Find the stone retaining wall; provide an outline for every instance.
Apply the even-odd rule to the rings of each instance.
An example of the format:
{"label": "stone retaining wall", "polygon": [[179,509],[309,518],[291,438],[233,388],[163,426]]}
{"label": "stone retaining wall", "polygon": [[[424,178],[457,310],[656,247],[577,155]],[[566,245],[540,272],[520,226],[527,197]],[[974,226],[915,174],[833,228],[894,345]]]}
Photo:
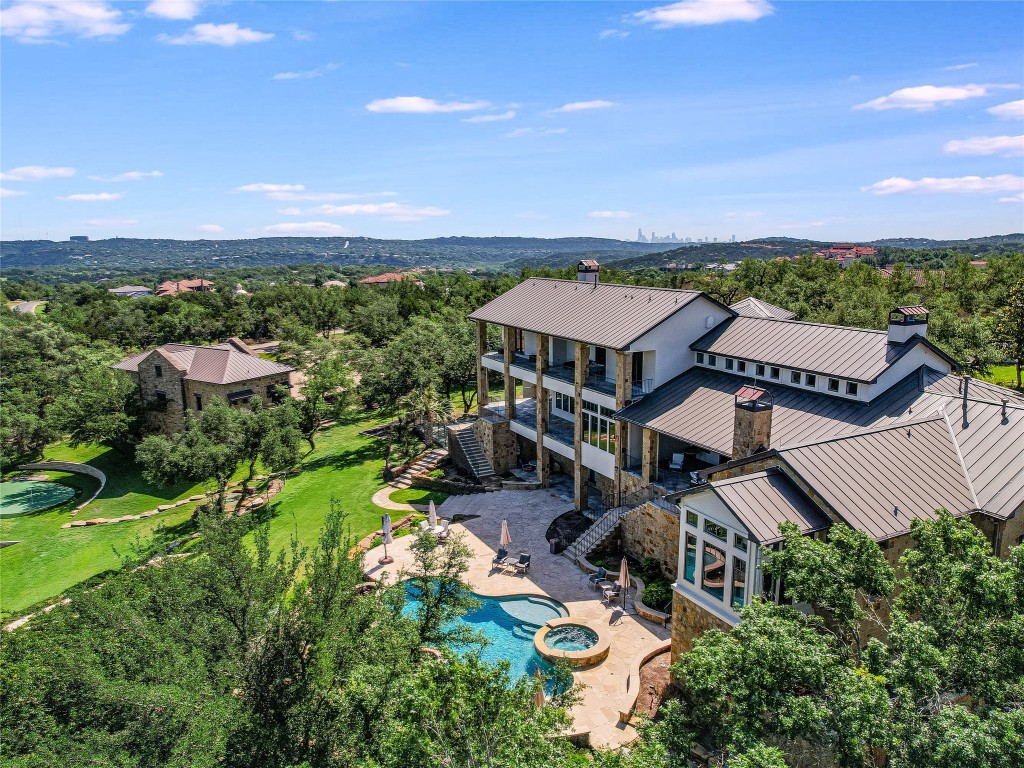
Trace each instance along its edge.
{"label": "stone retaining wall", "polygon": [[445,492],[454,495],[466,495],[486,492],[490,489],[484,486],[465,483],[460,483],[442,479],[430,477],[426,474],[414,476],[411,480],[412,487]]}
{"label": "stone retaining wall", "polygon": [[673,582],[676,578],[678,569],[680,524],[678,510],[672,511],[652,502],[648,502],[623,516],[619,525],[619,534],[622,540],[623,551],[638,560],[650,557],[656,559],[661,565],[663,574]]}
{"label": "stone retaining wall", "polygon": [[692,650],[694,640],[710,629],[718,629],[724,632],[731,631],[731,625],[680,594],[677,587],[673,591],[672,619],[671,660],[674,665],[679,660],[679,656]]}
{"label": "stone retaining wall", "polygon": [[90,498],[76,507],[75,512],[79,511],[94,500],[102,491],[106,483],[106,477],[104,473],[91,465],[70,462],[54,461],[43,462],[20,465],[18,469],[35,470],[62,471],[87,475],[99,481],[99,487]]}

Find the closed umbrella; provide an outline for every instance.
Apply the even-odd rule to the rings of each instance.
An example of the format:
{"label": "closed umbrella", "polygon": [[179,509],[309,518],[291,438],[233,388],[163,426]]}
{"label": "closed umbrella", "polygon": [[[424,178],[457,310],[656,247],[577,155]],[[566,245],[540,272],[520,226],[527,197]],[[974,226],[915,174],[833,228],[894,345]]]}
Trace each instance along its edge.
{"label": "closed umbrella", "polygon": [[539,666],[535,668],[534,677],[537,688],[536,689],[533,698],[533,704],[538,708],[542,708],[545,703],[544,680]]}
{"label": "closed umbrella", "polygon": [[391,532],[391,520],[389,514],[384,514],[382,518],[382,539],[384,546],[384,556],[378,560],[380,565],[393,563],[393,558],[387,554],[387,545],[393,542],[393,538]]}
{"label": "closed umbrella", "polygon": [[512,538],[509,532],[507,519],[503,519],[501,529],[500,541],[499,544],[501,549],[507,549],[512,542]]}
{"label": "closed umbrella", "polygon": [[438,523],[436,508],[433,500],[429,501],[428,516],[428,520],[430,528],[432,529],[437,527]]}
{"label": "closed umbrella", "polygon": [[630,583],[627,558],[623,557],[620,566],[620,573],[617,582],[621,587],[621,599],[623,607],[625,607]]}

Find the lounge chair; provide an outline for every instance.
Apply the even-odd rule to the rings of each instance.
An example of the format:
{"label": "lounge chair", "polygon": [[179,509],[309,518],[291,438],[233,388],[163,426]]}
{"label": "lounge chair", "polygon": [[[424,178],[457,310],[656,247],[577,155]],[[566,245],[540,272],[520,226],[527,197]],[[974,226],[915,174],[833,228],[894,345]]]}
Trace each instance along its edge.
{"label": "lounge chair", "polygon": [[508,551],[503,548],[498,548],[496,555],[492,562],[492,567],[501,567],[505,565],[506,558],[508,557]]}
{"label": "lounge chair", "polygon": [[531,558],[530,553],[520,553],[520,556],[518,562],[513,562],[509,563],[515,572],[528,572]]}
{"label": "lounge chair", "polygon": [[669,470],[681,470],[684,462],[685,454],[683,453],[672,453],[672,460],[669,466]]}
{"label": "lounge chair", "polygon": [[599,567],[597,571],[593,575],[589,576],[589,580],[590,584],[598,588],[602,582],[606,581],[607,575],[607,570],[603,567]]}
{"label": "lounge chair", "polygon": [[420,521],[419,526],[422,532],[427,533],[431,532],[428,520]]}
{"label": "lounge chair", "polygon": [[436,534],[439,541],[443,541],[447,539],[450,533],[449,528],[450,521],[447,519],[443,519],[440,526],[440,530]]}
{"label": "lounge chair", "polygon": [[608,602],[610,606],[612,601],[620,596],[622,588],[620,584],[616,583],[604,588],[603,595],[603,601]]}

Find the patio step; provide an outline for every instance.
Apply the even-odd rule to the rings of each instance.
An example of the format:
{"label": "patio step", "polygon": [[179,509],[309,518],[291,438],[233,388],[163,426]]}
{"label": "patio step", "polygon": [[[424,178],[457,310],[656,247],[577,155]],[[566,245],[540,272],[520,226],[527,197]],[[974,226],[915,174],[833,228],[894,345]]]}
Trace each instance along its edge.
{"label": "patio step", "polygon": [[468,463],[474,478],[483,484],[497,481],[497,476],[494,470],[471,428],[464,428],[453,431],[454,436],[460,447]]}

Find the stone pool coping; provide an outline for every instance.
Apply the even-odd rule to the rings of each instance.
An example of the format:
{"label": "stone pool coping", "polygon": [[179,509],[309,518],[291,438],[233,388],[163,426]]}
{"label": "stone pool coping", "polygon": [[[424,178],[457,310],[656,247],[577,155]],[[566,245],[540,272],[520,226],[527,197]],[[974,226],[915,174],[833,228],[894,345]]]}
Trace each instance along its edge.
{"label": "stone pool coping", "polygon": [[[589,666],[604,661],[609,654],[611,641],[608,635],[592,624],[574,617],[569,616],[564,618],[550,620],[540,629],[535,633],[533,641],[536,652],[545,660],[552,663],[563,660],[573,667]],[[598,638],[594,646],[582,650],[574,651],[552,649],[546,644],[545,640],[550,631],[558,627],[570,625],[580,626],[592,631]]]}

